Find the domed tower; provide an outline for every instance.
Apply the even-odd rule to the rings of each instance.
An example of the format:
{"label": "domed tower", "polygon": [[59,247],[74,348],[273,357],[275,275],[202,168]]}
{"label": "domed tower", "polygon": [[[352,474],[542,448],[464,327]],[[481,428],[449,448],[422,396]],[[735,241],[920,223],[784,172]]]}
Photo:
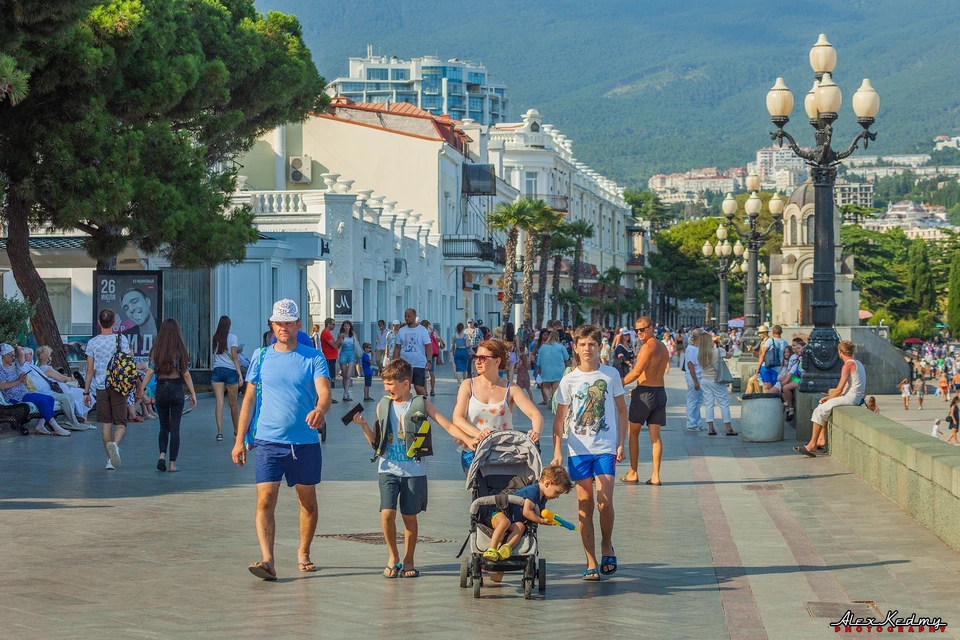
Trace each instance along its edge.
{"label": "domed tower", "polygon": [[[811,308],[814,264],[815,204],[815,189],[812,181],[807,180],[792,193],[784,209],[782,254],[771,261],[770,272],[772,307],[772,322],[785,326],[812,326]],[[841,216],[836,206],[834,219],[835,255],[834,261],[836,278],[837,326],[859,326],[859,293],[853,282],[854,262],[852,255],[842,255],[842,248],[839,243],[840,235]]]}

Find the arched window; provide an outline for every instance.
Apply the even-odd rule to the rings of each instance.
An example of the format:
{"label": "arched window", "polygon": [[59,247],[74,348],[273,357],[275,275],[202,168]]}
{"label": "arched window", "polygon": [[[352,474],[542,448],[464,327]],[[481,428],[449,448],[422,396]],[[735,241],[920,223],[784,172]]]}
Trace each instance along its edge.
{"label": "arched window", "polygon": [[805,221],[806,231],[806,244],[814,244],[815,232],[815,215],[812,214],[807,217]]}
{"label": "arched window", "polygon": [[798,226],[796,217],[791,217],[790,224],[790,234],[788,244],[799,244],[798,239]]}

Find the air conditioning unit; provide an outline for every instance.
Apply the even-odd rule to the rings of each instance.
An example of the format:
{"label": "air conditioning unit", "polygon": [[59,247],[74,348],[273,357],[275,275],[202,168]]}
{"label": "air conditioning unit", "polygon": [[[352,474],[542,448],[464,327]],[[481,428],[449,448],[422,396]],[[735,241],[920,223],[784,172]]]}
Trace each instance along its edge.
{"label": "air conditioning unit", "polygon": [[289,157],[289,181],[293,183],[304,184],[308,184],[312,182],[312,160],[308,155],[294,156]]}

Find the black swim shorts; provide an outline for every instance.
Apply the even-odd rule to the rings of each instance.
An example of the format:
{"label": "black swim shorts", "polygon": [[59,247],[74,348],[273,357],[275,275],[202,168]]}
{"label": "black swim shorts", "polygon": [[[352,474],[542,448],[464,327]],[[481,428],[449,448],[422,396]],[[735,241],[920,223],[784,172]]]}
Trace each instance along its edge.
{"label": "black swim shorts", "polygon": [[651,424],[663,426],[666,422],[667,395],[663,387],[638,386],[632,391],[629,412],[629,422],[639,424]]}

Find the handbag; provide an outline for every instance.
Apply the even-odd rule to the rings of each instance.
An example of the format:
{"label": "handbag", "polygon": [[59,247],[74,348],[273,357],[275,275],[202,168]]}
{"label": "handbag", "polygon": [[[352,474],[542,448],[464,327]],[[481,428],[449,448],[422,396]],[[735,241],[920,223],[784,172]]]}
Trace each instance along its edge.
{"label": "handbag", "polygon": [[716,367],[716,372],[714,380],[715,383],[724,385],[733,383],[733,377],[723,357],[718,357],[718,361]]}
{"label": "handbag", "polygon": [[36,371],[49,385],[53,392],[62,394],[64,393],[63,389],[60,384],[56,381],[51,379],[47,376],[35,365],[30,365],[32,370]]}

